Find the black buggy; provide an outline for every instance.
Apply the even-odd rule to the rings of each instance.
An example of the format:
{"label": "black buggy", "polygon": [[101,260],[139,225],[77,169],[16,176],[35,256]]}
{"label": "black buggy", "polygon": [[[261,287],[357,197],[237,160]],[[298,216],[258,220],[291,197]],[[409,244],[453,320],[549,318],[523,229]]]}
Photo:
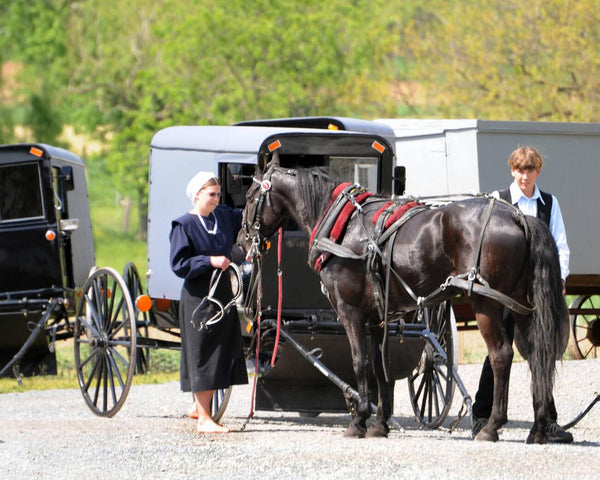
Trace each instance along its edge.
{"label": "black buggy", "polygon": [[65,150],[42,144],[0,145],[0,361],[1,375],[13,375],[18,378],[23,375],[56,373],[56,360],[53,348],[53,341],[73,336],[69,318],[74,312],[78,296],[95,262],[84,165],[80,158]]}

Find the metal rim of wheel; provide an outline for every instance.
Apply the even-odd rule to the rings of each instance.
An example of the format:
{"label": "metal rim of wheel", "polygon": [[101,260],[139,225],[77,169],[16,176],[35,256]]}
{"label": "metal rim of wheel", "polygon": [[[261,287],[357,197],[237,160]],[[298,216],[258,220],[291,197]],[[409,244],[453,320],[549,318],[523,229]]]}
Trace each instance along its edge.
{"label": "metal rim of wheel", "polygon": [[111,268],[104,267],[94,270],[85,282],[77,305],[74,326],[74,339],[75,363],[80,389],[89,408],[98,416],[111,417],[117,413],[124,403],[131,387],[136,363],[136,335],[127,335],[135,330],[135,311],[127,286],[121,276]]}
{"label": "metal rim of wheel", "polygon": [[211,414],[213,421],[218,422],[222,417],[227,407],[231,394],[233,386],[231,386],[225,389],[217,389],[214,394],[210,406]]}
{"label": "metal rim of wheel", "polygon": [[598,358],[600,351],[600,297],[596,295],[581,295],[574,300],[569,308],[582,311],[570,315],[570,335],[568,347],[571,356],[576,359]]}
{"label": "metal rim of wheel", "polygon": [[453,368],[458,362],[458,343],[456,322],[449,300],[434,307],[426,308],[425,314],[429,316],[429,326],[446,355],[446,358],[439,354],[430,343],[426,341],[419,363],[415,369],[408,377],[409,394],[414,413],[419,423],[425,427],[433,429],[441,425],[446,418],[451,407],[456,385],[453,374]]}
{"label": "metal rim of wheel", "polygon": [[[124,269],[123,277],[130,295],[134,302],[136,333],[137,337],[148,338],[149,334],[149,313],[140,311],[135,304],[135,299],[144,293],[140,276],[136,267],[132,262],[128,262]],[[135,374],[144,374],[149,370],[150,360],[150,348],[137,348],[137,355]]]}

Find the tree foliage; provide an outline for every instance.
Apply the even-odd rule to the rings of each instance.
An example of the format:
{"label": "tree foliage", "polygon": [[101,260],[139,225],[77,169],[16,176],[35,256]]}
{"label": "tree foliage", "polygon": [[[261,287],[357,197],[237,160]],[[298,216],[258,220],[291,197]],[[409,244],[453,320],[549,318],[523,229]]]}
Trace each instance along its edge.
{"label": "tree foliage", "polygon": [[[0,64],[9,60],[19,62],[22,66],[16,88],[10,97],[6,94],[0,96],[0,112],[4,126],[0,130],[1,140],[7,142],[14,141],[15,137],[14,131],[8,131],[6,124],[12,129],[17,122],[31,129],[31,136],[41,142],[58,143],[58,137],[62,129],[61,108],[62,88],[67,78],[66,39],[64,26],[69,13],[68,2],[64,0],[34,0],[18,1],[6,2],[0,7]],[[0,74],[0,88],[6,80]]]}
{"label": "tree foliage", "polygon": [[425,4],[414,17],[405,32],[403,39],[414,65],[410,72],[414,79],[422,83],[429,102],[437,107],[439,116],[472,118],[599,122],[600,114],[596,108],[600,95],[600,58],[597,53],[600,42],[600,2],[596,0],[534,0],[527,2],[512,0],[489,2],[482,0],[434,0]]}
{"label": "tree foliage", "polygon": [[158,2],[135,0],[125,3],[114,0],[72,2],[69,22],[68,61],[72,68],[67,88],[72,121],[111,135],[107,162],[123,190],[135,192],[144,212],[147,184],[147,151],[152,136],[158,129],[175,124],[230,124],[244,119],[329,114],[366,116],[393,112],[394,108],[381,93],[393,72],[385,67],[390,42],[377,35],[375,23],[367,24],[363,14],[373,3],[360,0],[351,3],[335,0],[323,6],[322,2],[293,0],[221,1],[165,0]]}

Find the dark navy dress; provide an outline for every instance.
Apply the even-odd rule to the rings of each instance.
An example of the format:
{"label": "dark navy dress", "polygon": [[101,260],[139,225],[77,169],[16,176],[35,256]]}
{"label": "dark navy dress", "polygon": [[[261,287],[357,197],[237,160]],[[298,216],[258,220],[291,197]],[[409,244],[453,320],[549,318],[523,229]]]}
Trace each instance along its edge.
{"label": "dark navy dress", "polygon": [[[202,391],[226,388],[231,385],[248,383],[248,379],[243,352],[241,329],[236,309],[232,308],[222,320],[199,332],[192,326],[190,319],[195,308],[207,294],[213,269],[209,257],[224,255],[231,259],[231,250],[237,234],[241,226],[241,210],[219,205],[209,217],[203,217],[204,226],[196,214],[187,213],[173,221],[170,236],[170,257],[171,267],[175,274],[184,279],[180,300],[179,319],[181,334],[181,354],[180,381],[182,391]],[[228,275],[222,275],[215,297],[225,304],[233,297]],[[215,226],[215,220],[217,228],[214,234],[209,233]]]}

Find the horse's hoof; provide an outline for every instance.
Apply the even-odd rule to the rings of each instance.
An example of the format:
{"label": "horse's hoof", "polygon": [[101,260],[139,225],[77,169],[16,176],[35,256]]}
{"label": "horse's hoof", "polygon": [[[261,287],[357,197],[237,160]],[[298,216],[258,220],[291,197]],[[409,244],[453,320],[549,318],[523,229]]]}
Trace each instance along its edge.
{"label": "horse's hoof", "polygon": [[527,445],[528,444],[546,444],[548,440],[546,434],[541,432],[538,432],[534,433],[530,432],[526,440]]}
{"label": "horse's hoof", "polygon": [[366,435],[369,438],[386,438],[388,435],[390,429],[387,425],[380,423],[373,423],[368,427]]}
{"label": "horse's hoof", "polygon": [[344,433],[344,437],[360,438],[364,438],[366,434],[366,430],[365,428],[354,425],[350,425],[346,430]]}
{"label": "horse's hoof", "polygon": [[495,431],[489,432],[484,429],[479,432],[479,434],[475,437],[475,441],[480,441],[497,442],[499,439],[498,433]]}

